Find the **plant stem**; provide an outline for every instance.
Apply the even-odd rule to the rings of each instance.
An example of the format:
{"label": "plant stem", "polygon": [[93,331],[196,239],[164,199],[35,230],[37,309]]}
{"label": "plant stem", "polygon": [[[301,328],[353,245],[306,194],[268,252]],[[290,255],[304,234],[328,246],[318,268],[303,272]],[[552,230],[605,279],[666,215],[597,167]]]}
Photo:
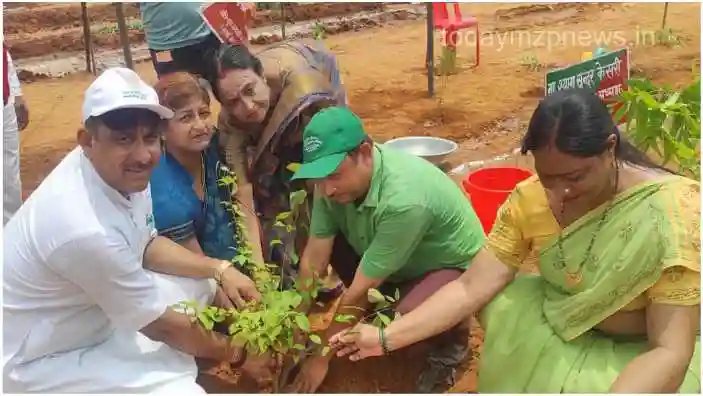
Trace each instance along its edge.
{"label": "plant stem", "polygon": [[664,30],[666,26],[666,22],[668,11],[669,2],[665,2],[664,7],[664,11],[662,20],[661,29]]}

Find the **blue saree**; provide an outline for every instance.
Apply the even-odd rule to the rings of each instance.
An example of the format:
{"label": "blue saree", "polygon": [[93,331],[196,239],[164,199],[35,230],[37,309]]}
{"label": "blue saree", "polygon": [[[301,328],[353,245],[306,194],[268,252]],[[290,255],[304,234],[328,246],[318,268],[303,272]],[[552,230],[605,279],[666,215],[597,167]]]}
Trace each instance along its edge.
{"label": "blue saree", "polygon": [[238,253],[235,244],[235,231],[232,217],[228,210],[223,206],[223,202],[232,201],[230,187],[218,185],[218,180],[227,174],[223,167],[218,150],[217,133],[215,133],[208,147],[202,154],[204,169],[203,187],[204,201],[197,196],[193,188],[194,179],[177,160],[166,151],[162,154],[159,163],[152,173],[151,184],[153,210],[156,227],[159,234],[180,243],[195,236],[206,256],[229,261]]}

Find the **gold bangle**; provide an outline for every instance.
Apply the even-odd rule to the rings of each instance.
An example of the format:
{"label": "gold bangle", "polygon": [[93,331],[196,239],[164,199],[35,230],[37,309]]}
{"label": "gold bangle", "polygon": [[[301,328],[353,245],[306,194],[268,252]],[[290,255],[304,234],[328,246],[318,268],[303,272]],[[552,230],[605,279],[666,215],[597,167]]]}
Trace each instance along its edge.
{"label": "gold bangle", "polygon": [[221,261],[219,266],[216,268],[215,272],[214,277],[213,277],[217,284],[220,285],[222,284],[222,278],[224,273],[231,265],[231,263],[227,261]]}

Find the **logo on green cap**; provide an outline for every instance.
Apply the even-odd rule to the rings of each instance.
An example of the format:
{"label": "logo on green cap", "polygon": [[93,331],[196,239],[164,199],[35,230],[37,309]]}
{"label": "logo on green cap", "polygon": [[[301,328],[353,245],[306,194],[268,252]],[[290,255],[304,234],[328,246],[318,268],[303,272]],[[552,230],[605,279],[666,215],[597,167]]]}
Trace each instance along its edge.
{"label": "logo on green cap", "polygon": [[316,136],[308,136],[304,138],[303,145],[303,149],[304,153],[309,154],[311,154],[318,150],[323,144],[322,140]]}
{"label": "logo on green cap", "polygon": [[345,107],[330,107],[316,113],[305,127],[303,134],[303,163],[292,179],[312,179],[325,178],[334,172],[348,154],[359,146],[366,138],[362,122],[351,110]]}

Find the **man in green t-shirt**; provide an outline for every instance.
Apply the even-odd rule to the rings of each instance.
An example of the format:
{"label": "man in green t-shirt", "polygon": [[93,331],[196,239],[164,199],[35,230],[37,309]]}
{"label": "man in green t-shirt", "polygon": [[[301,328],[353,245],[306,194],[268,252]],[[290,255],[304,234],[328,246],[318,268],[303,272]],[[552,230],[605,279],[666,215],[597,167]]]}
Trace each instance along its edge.
{"label": "man in green t-shirt", "polygon": [[[423,159],[376,144],[365,133],[361,120],[347,108],[331,107],[316,114],[305,128],[303,139],[303,163],[293,179],[308,179],[315,187],[310,234],[301,262],[299,284],[320,274],[329,262],[347,287],[337,313],[363,317],[358,307],[370,309],[367,294],[370,289],[377,288],[391,297],[397,289],[401,296],[394,309],[401,314],[411,311],[440,288],[460,276],[483,245],[485,236],[478,219],[460,188],[439,169]],[[417,383],[416,392],[427,393],[443,381],[453,383],[456,367],[468,353],[469,324],[463,324],[433,339],[425,368]],[[295,391],[305,393],[314,392],[324,379],[332,355],[310,357],[303,365],[293,387]],[[355,323],[333,323],[326,333],[330,336]]]}

